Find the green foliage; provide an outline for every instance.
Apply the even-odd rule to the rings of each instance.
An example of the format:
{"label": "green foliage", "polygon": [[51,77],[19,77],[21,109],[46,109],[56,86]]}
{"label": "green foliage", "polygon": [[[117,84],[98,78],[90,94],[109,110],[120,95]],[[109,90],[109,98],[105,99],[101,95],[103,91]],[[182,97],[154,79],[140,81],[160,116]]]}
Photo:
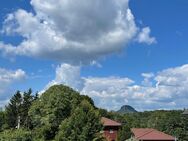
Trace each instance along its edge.
{"label": "green foliage", "polygon": [[[181,113],[183,112],[181,111],[176,110],[172,111],[167,111],[159,110],[161,111],[156,111],[144,112],[134,113],[122,115],[116,115],[114,116],[120,120],[118,121],[124,122],[127,127],[134,128],[153,128],[171,135],[178,138],[178,140],[185,141],[187,141],[188,139],[188,119],[187,117],[183,117]],[[125,133],[124,136],[127,136]],[[121,138],[122,136],[120,134]],[[123,138],[127,138],[125,137],[123,137]]]}
{"label": "green foliage", "polygon": [[32,96],[32,90],[30,89],[22,95],[20,92],[21,91],[17,91],[15,95],[11,98],[9,103],[5,108],[5,113],[7,127],[5,128],[16,128],[18,125],[18,121],[21,127],[30,128],[31,126],[31,121],[29,115],[28,117],[28,112],[32,103],[34,100],[34,96]]}
{"label": "green foliage", "polygon": [[5,124],[5,112],[4,111],[0,111],[0,131],[4,130],[3,129],[3,125]]}
{"label": "green foliage", "polygon": [[21,111],[21,122],[23,125],[23,127],[28,128],[28,129],[32,127],[31,122],[31,120],[29,116],[28,117],[28,112],[31,106],[33,101],[34,101],[34,96],[32,96],[32,90],[30,89],[29,88],[28,92],[24,92],[23,97],[22,107],[20,108],[22,108]]}
{"label": "green foliage", "polygon": [[20,117],[21,110],[22,96],[20,92],[21,91],[17,91],[15,95],[11,98],[9,103],[8,106],[5,107],[6,115],[6,121],[9,128],[15,128],[17,126],[18,120],[19,115]]}
{"label": "green foliage", "polygon": [[102,137],[97,134],[98,133],[102,130],[102,126],[100,122],[100,119],[99,112],[93,108],[93,106],[87,101],[82,101],[80,105],[73,112],[71,117],[63,121],[60,127],[60,130],[56,138],[57,141],[67,141],[65,140],[74,141],[86,141],[99,140],[99,138],[102,139],[100,138]]}
{"label": "green foliage", "polygon": [[83,100],[84,100],[88,101],[94,108],[94,105],[92,99],[87,96],[83,96],[79,94],[79,93],[68,87],[61,85],[55,85],[50,88],[44,93],[42,94],[40,98],[33,103],[30,109],[29,114],[32,120],[32,123],[34,130],[38,128],[39,130],[40,128],[39,133],[42,137],[43,139],[48,140],[53,139],[57,133],[59,129],[59,125],[62,124],[60,123],[71,116],[73,111],[74,111]]}
{"label": "green foliage", "polygon": [[[62,85],[57,85],[51,87],[44,93],[39,97],[37,93],[34,97],[30,89],[22,94],[18,90],[16,93],[10,100],[9,104],[5,107],[5,111],[0,112],[0,141],[56,141],[101,141],[105,140],[100,132],[102,128],[100,121],[101,116],[116,120],[122,123],[123,125],[118,134],[118,141],[123,141],[129,138],[131,135],[130,129],[135,127],[138,128],[154,128],[166,133],[172,135],[176,137],[181,141],[188,141],[188,118],[181,115],[182,111],[174,110],[176,111],[160,111],[142,112],[126,114],[119,114],[115,112],[109,112],[104,109],[98,109],[94,106],[94,102],[90,97],[81,95],[77,92],[70,88]],[[14,128],[18,125],[18,120],[20,123],[21,129]]]}
{"label": "green foliage", "polygon": [[121,129],[119,130],[118,135],[118,141],[125,141],[125,140],[130,138],[132,133],[131,132],[130,127],[126,125],[123,125]]}
{"label": "green foliage", "polygon": [[20,130],[5,130],[5,131],[0,133],[0,141],[32,141],[32,135],[31,131],[29,131],[22,129],[18,129]]}

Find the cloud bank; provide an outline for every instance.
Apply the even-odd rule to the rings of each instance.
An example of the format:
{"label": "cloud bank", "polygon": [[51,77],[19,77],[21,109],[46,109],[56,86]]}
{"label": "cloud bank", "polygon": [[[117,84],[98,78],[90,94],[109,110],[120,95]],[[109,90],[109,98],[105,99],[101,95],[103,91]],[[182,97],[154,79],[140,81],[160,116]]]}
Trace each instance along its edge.
{"label": "cloud bank", "polygon": [[8,100],[6,99],[9,99],[9,95],[6,94],[6,93],[12,84],[23,80],[26,78],[26,74],[23,70],[19,69],[14,71],[5,69],[4,68],[0,68],[0,100],[1,98],[0,103],[0,107],[4,106],[7,102]]}
{"label": "cloud bank", "polygon": [[[162,109],[176,109],[184,107],[188,107],[188,102],[187,104],[188,96],[188,64],[181,66],[173,68],[166,69],[155,73],[142,73],[143,80],[140,85],[129,78],[125,77],[117,77],[113,76],[107,77],[81,77],[78,73],[79,68],[72,66],[68,64],[62,64],[61,66],[57,67],[57,71],[60,73],[56,73],[56,77],[62,72],[64,75],[69,74],[66,76],[58,77],[62,81],[55,79],[49,84],[63,84],[68,85],[76,89],[76,86],[79,86],[79,91],[83,94],[88,95],[93,98],[97,106],[111,110],[115,110],[119,109],[122,105],[127,104],[134,106],[137,110],[141,110],[141,111],[145,110]],[[67,71],[73,74],[66,73]],[[80,84],[75,86],[75,83]],[[73,81],[74,83],[68,83]]]}
{"label": "cloud bank", "polygon": [[19,45],[15,46],[1,42],[0,43],[0,50],[6,55],[19,55],[42,58],[75,64],[80,64],[89,63],[104,56],[121,51],[125,46],[134,39],[137,34],[139,34],[139,38],[141,43],[145,42],[151,44],[156,40],[150,36],[150,31],[149,27],[143,29],[140,34],[139,33],[139,27],[136,26],[134,17],[128,5],[129,1],[127,0],[56,0],[56,2],[49,0],[31,0],[31,4],[35,12],[35,13],[28,12],[22,9],[19,9],[13,13],[10,13],[5,20],[3,25],[2,34],[16,36],[18,35],[23,37],[23,41],[21,41]]}

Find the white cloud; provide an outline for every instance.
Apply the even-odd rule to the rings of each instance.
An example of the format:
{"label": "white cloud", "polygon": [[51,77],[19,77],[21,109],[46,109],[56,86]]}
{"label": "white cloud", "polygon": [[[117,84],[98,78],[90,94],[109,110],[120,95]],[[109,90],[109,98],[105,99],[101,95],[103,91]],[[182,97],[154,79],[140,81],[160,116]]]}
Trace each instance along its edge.
{"label": "white cloud", "polygon": [[42,93],[51,86],[53,85],[62,84],[69,86],[77,90],[78,90],[82,89],[83,85],[83,80],[80,76],[80,67],[78,66],[72,66],[68,64],[62,64],[56,68],[56,76],[54,80],[50,81],[44,89],[39,93]]}
{"label": "white cloud", "polygon": [[162,71],[158,73],[157,78],[156,76],[155,80],[158,81],[158,85],[171,86],[177,86],[181,85],[179,86],[183,85],[184,86],[188,84],[188,64],[178,67],[172,68],[170,68]]}
{"label": "white cloud", "polygon": [[153,84],[151,80],[154,76],[154,74],[152,73],[142,73],[143,78],[144,76],[144,81],[143,79],[142,84],[145,86],[152,86]]}
{"label": "white cloud", "polygon": [[152,73],[143,73],[141,75],[145,78],[149,78],[147,79],[154,77],[154,74]]}
{"label": "white cloud", "polygon": [[[3,33],[10,35],[14,34],[15,36],[19,35],[24,38],[20,44],[16,46],[4,44],[2,41],[0,44],[0,50],[2,50],[4,54],[24,55],[34,57],[44,58],[52,60],[59,60],[65,62],[77,64],[84,63],[89,63],[92,61],[105,56],[109,54],[118,52],[130,42],[135,37],[138,32],[138,28],[135,24],[134,18],[128,5],[129,0],[75,0],[56,0],[56,2],[49,0],[31,0],[31,4],[34,9],[36,14],[30,13],[22,9],[20,9],[15,12],[8,15],[4,22]],[[149,38],[150,28],[145,28],[143,33],[150,42],[153,42],[153,38]]]}
{"label": "white cloud", "polygon": [[147,43],[149,45],[157,42],[155,37],[152,37],[150,36],[151,30],[149,27],[145,27],[145,29],[144,27],[138,35],[137,40],[139,43]]}
{"label": "white cloud", "polygon": [[188,64],[178,67],[166,69],[157,73],[158,74],[150,73],[143,73],[144,81],[151,82],[153,83],[150,85],[138,85],[132,80],[128,78],[124,77],[117,77],[113,76],[109,77],[81,77],[79,72],[81,67],[75,67],[67,64],[63,64],[57,67],[56,76],[55,80],[54,80],[49,84],[57,84],[56,82],[65,84],[74,87],[74,88],[78,86],[81,93],[89,96],[93,98],[97,106],[111,110],[115,110],[119,109],[122,105],[127,104],[131,105],[138,110],[142,110],[165,109],[172,109],[188,107],[188,86],[187,88],[188,82]]}
{"label": "white cloud", "polygon": [[92,77],[90,78],[85,78],[85,81],[84,86],[81,92],[83,94],[91,96],[94,100],[97,106],[109,109],[116,109],[123,105],[121,104],[127,102],[127,99],[124,98],[128,96],[127,90],[129,89],[128,86],[134,83],[134,81],[130,79],[126,78],[114,77],[105,77],[101,78],[97,77]]}
{"label": "white cloud", "polygon": [[0,68],[0,84],[1,84],[0,86],[3,87],[3,85],[8,85],[12,83],[13,82],[21,80],[25,78],[26,76],[25,72],[23,70],[19,69],[15,71],[7,70],[3,68]]}
{"label": "white cloud", "polygon": [[9,99],[5,100],[1,100],[0,103],[0,110],[3,110],[5,105],[9,102]]}
{"label": "white cloud", "polygon": [[0,97],[1,101],[0,102],[0,106],[1,106],[6,103],[8,98],[9,98],[9,95],[7,94],[6,93],[10,87],[11,85],[12,84],[17,82],[20,81],[24,80],[26,78],[26,74],[23,70],[19,69],[14,71],[5,69],[4,68],[0,68]]}

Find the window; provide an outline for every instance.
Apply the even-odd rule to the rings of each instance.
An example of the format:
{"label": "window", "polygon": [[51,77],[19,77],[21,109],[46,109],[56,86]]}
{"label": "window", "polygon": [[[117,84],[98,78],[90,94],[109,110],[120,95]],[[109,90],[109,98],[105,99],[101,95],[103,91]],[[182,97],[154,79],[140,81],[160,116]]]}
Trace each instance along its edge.
{"label": "window", "polygon": [[113,129],[110,129],[109,133],[114,133]]}

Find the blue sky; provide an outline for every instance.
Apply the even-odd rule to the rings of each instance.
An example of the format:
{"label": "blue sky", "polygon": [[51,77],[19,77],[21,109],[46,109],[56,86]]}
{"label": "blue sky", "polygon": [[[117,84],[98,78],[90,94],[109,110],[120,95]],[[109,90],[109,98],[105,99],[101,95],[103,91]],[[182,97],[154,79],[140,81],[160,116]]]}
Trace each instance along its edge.
{"label": "blue sky", "polygon": [[77,3],[70,1],[66,4],[66,0],[58,0],[56,4],[51,4],[50,0],[44,2],[41,0],[33,0],[29,1],[19,0],[7,0],[0,2],[0,27],[1,31],[0,38],[0,89],[0,105],[4,106],[17,89],[24,91],[31,87],[35,91],[42,92],[54,84],[63,84],[68,85],[79,91],[83,94],[87,94],[93,98],[97,106],[113,110],[119,109],[121,105],[128,104],[139,110],[170,109],[182,109],[188,107],[188,90],[186,87],[188,84],[188,38],[188,15],[188,0],[178,0],[166,1],[160,0],[156,1],[142,0],[114,0],[104,1],[81,0]]}

